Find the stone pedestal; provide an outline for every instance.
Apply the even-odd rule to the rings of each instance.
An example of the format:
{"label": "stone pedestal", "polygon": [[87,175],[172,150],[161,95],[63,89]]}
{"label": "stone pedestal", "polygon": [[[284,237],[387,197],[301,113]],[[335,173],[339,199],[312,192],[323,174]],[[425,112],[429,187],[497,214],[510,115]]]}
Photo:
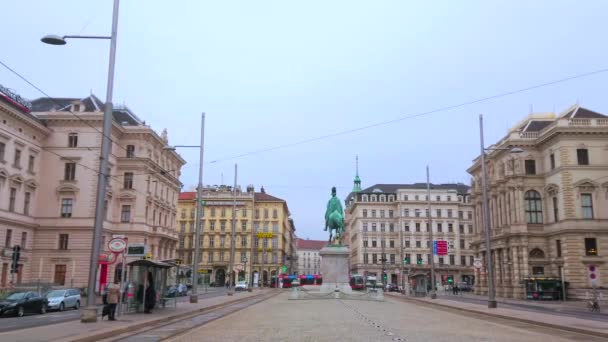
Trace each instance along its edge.
{"label": "stone pedestal", "polygon": [[323,281],[320,291],[321,293],[340,292],[349,294],[353,292],[350,286],[349,271],[349,264],[350,252],[348,247],[342,246],[327,246],[320,250],[319,254],[321,257],[321,273]]}

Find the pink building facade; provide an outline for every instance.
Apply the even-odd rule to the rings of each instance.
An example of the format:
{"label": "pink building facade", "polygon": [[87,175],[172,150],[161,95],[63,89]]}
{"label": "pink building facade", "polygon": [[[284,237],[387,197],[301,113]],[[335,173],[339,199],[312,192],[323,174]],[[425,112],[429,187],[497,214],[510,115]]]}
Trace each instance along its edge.
{"label": "pink building facade", "polygon": [[[1,259],[0,288],[11,283],[10,260],[13,245],[21,245],[20,272],[13,276],[14,283],[39,283],[78,287],[85,287],[87,282],[95,209],[95,199],[104,105],[96,96],[92,95],[84,99],[66,98],[42,98],[21,106],[9,97],[0,98],[0,242],[3,248]],[[115,235],[125,235],[131,243],[142,243],[148,246],[151,258],[157,260],[174,259],[178,238],[176,227],[176,206],[181,185],[179,181],[180,171],[185,162],[175,151],[164,149],[168,144],[167,133],[159,135],[125,107],[114,109],[108,192],[106,199],[106,212],[101,250],[108,254],[107,242]],[[101,267],[98,276],[101,283],[112,281],[120,266],[120,261]]]}

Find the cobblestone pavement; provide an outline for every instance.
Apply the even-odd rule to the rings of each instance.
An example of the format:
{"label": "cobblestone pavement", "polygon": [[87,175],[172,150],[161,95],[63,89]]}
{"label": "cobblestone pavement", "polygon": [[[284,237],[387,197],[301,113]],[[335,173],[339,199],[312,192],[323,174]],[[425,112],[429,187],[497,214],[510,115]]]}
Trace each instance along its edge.
{"label": "cobblestone pavement", "polygon": [[386,302],[377,302],[358,300],[288,300],[288,293],[284,293],[279,296],[202,326],[172,340],[177,342],[188,341],[451,341],[537,341],[541,340],[560,341],[594,341],[592,337],[566,333],[528,325],[524,323],[496,321],[471,317],[465,315],[386,298]]}

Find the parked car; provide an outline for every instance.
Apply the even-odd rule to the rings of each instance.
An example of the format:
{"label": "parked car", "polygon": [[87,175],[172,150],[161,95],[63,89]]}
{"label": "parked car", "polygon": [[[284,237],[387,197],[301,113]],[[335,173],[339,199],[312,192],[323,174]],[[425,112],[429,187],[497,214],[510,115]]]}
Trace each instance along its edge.
{"label": "parked car", "polygon": [[388,284],[387,287],[387,291],[390,292],[399,292],[399,287],[395,284]]}
{"label": "parked car", "polygon": [[79,289],[63,289],[61,290],[54,290],[47,293],[46,297],[48,300],[48,309],[55,310],[63,311],[67,308],[79,309],[81,302],[81,298]]}
{"label": "parked car", "polygon": [[245,281],[237,281],[235,287],[235,291],[239,291],[243,290],[243,291],[248,289],[248,283]]}
{"label": "parked car", "polygon": [[15,292],[6,297],[3,301],[0,302],[0,315],[13,314],[21,318],[26,313],[38,313],[42,314],[46,313],[48,306],[48,302],[47,298],[39,296],[33,292]]}

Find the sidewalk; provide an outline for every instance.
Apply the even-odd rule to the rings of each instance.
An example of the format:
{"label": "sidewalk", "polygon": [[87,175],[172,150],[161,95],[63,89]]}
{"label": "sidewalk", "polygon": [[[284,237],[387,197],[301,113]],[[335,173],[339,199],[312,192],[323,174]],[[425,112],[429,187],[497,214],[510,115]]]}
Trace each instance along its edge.
{"label": "sidewalk", "polygon": [[267,289],[250,292],[236,292],[234,296],[222,296],[200,299],[195,305],[188,302],[178,302],[176,307],[158,308],[154,309],[152,314],[135,313],[120,316],[117,321],[110,322],[106,320],[93,323],[82,323],[78,321],[71,321],[57,324],[0,333],[0,341],[7,342],[82,341],[92,341],[117,335],[132,330],[155,324],[197,312],[230,302],[249,297],[265,294],[272,290]]}
{"label": "sidewalk", "polygon": [[550,328],[559,329],[602,337],[608,338],[608,324],[604,321],[600,321],[561,316],[553,314],[507,308],[500,308],[490,309],[484,304],[465,302],[447,299],[439,297],[433,300],[427,297],[407,297],[400,294],[392,293],[386,293],[385,295],[411,302],[416,302],[423,303],[440,307],[447,307],[461,311],[477,314],[482,314],[486,316],[490,316],[542,326]]}

